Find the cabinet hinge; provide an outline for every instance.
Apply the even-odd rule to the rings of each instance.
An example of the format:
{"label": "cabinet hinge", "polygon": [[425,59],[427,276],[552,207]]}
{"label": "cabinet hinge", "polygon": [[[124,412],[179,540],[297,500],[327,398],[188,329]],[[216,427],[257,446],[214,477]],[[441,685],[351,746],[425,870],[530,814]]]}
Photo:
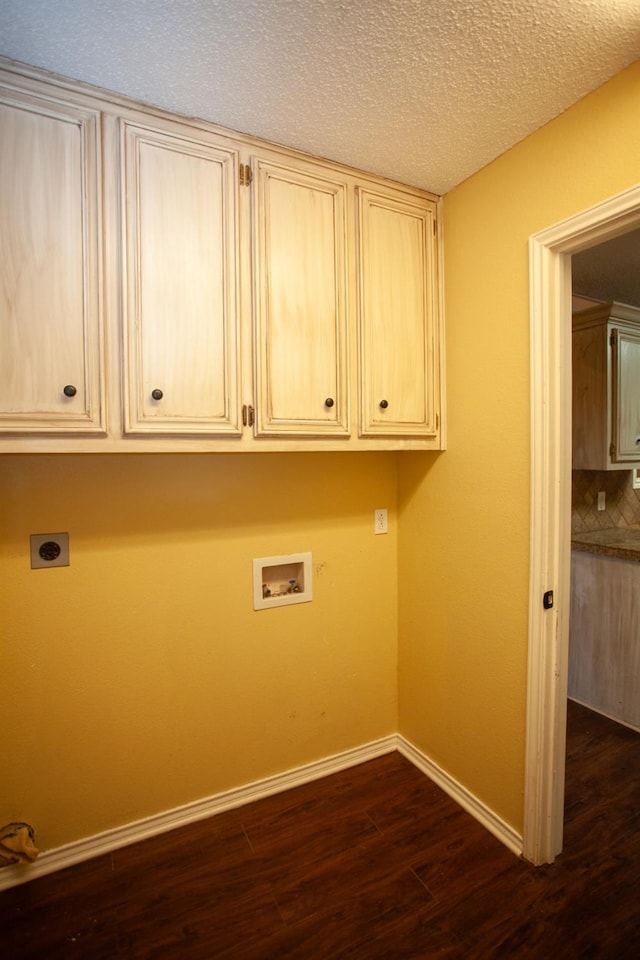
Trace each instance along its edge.
{"label": "cabinet hinge", "polygon": [[239,168],[240,186],[250,186],[253,179],[253,173],[251,168],[249,164],[243,164],[241,163]]}
{"label": "cabinet hinge", "polygon": [[610,334],[610,344],[613,348],[616,344],[616,331],[612,331]]}
{"label": "cabinet hinge", "polygon": [[243,426],[253,426],[255,417],[254,416],[254,408],[250,405],[243,405],[242,410],[242,420]]}
{"label": "cabinet hinge", "polygon": [[609,452],[610,457],[612,457],[612,458],[616,456],[616,447],[614,442],[613,441],[610,445]]}

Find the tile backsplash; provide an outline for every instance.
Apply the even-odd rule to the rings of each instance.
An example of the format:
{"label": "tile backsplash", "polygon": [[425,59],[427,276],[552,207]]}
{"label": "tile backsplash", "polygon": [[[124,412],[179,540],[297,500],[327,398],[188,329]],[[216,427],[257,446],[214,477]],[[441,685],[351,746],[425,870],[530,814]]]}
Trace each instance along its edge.
{"label": "tile backsplash", "polygon": [[[612,471],[596,471],[574,470],[572,474],[572,508],[571,529],[574,533],[600,530],[606,528],[640,526],[640,489],[634,489],[632,483],[632,470]],[[597,496],[599,491],[605,491],[606,505],[603,511],[597,511]]]}

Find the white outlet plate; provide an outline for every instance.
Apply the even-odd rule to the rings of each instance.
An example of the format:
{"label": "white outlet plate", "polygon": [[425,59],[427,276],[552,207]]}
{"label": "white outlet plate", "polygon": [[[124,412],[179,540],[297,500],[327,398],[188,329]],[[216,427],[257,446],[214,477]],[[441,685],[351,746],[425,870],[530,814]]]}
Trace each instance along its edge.
{"label": "white outlet plate", "polygon": [[388,531],[387,508],[379,508],[374,511],[374,532],[376,535],[381,534],[386,534]]}
{"label": "white outlet plate", "polygon": [[31,569],[66,566],[70,565],[69,552],[69,533],[52,533],[48,534],[30,535]]}

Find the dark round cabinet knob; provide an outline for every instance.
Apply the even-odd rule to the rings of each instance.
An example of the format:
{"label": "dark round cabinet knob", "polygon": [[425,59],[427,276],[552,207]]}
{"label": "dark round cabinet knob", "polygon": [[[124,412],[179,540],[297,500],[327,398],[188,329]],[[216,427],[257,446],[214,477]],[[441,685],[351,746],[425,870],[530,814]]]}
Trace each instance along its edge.
{"label": "dark round cabinet knob", "polygon": [[152,390],[151,395],[154,400],[161,400],[163,397],[163,392],[160,388],[156,388]]}
{"label": "dark round cabinet knob", "polygon": [[334,403],[334,399],[330,397],[328,397],[325,401],[325,406],[329,408],[333,407]]}
{"label": "dark round cabinet knob", "polygon": [[385,409],[388,407],[388,402],[386,399],[382,399],[379,404],[380,408]]}
{"label": "dark round cabinet knob", "polygon": [[64,396],[71,398],[75,396],[77,392],[76,386],[70,384],[64,386],[63,390]]}

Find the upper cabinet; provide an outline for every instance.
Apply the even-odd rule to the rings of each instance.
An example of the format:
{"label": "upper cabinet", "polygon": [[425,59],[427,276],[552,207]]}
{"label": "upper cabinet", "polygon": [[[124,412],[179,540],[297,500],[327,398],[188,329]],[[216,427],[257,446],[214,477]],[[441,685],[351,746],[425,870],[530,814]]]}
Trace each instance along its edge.
{"label": "upper cabinet", "polygon": [[640,463],[640,309],[614,302],[595,306],[573,316],[573,468],[596,470],[630,469]]}
{"label": "upper cabinet", "polygon": [[434,208],[405,193],[357,188],[359,219],[358,274],[361,381],[361,436],[436,437],[438,428],[436,397],[438,378],[436,338],[437,304],[435,300],[435,221]]}
{"label": "upper cabinet", "polygon": [[50,97],[16,89],[0,75],[0,432],[7,434],[104,434],[101,310],[100,141],[100,110],[76,106]]}
{"label": "upper cabinet", "polygon": [[124,426],[126,434],[240,435],[239,392],[237,221],[236,209],[239,165],[237,152],[174,122],[157,125],[120,119],[119,127],[122,164],[123,276],[123,310],[125,355]]}
{"label": "upper cabinet", "polygon": [[613,373],[614,393],[613,397],[614,411],[614,428],[612,457],[619,463],[640,463],[640,310],[638,316],[638,326],[632,330],[619,327],[614,331]]}
{"label": "upper cabinet", "polygon": [[347,182],[306,161],[286,163],[254,155],[251,166],[253,198],[255,306],[255,432],[257,436],[344,436],[349,433],[348,346]]}
{"label": "upper cabinet", "polygon": [[205,123],[177,116],[105,92],[0,60],[0,291],[0,452],[116,452],[443,449],[444,370],[437,196]]}

